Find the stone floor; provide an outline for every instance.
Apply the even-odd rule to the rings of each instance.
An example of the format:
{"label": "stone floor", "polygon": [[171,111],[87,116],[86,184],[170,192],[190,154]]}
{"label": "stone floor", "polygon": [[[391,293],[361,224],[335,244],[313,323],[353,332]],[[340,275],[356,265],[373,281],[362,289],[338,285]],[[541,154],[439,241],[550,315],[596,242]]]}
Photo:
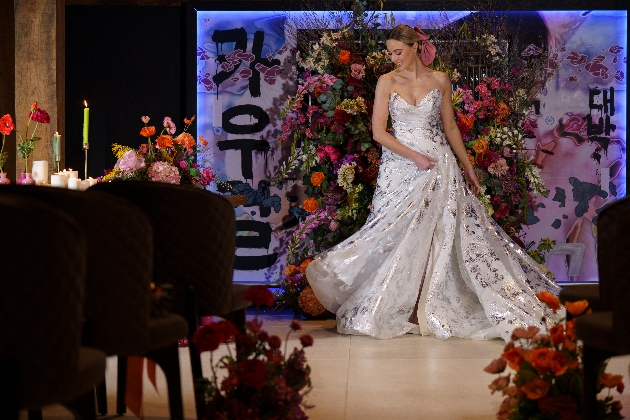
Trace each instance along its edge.
{"label": "stone floor", "polygon": [[[502,340],[476,341],[453,338],[443,341],[430,337],[408,335],[388,340],[379,340],[368,337],[341,335],[336,332],[334,319],[302,321],[303,331],[312,335],[315,339],[314,346],[307,349],[308,364],[311,368],[313,388],[306,401],[316,407],[306,412],[311,420],[383,420],[423,419],[438,420],[487,420],[494,419],[502,398],[497,394],[491,396],[488,385],[495,377],[481,370],[501,353],[504,344]],[[158,392],[154,390],[147,379],[144,386],[145,420],[160,420],[168,418],[168,406],[165,381],[158,370]],[[189,358],[187,349],[181,349],[182,378],[186,419],[194,419],[194,401]],[[626,391],[621,397],[624,416],[630,417],[629,357],[612,358],[607,371],[617,374],[623,374]],[[286,336],[292,317],[289,313],[270,313],[261,315],[264,330],[282,337]],[[107,376],[109,411],[114,411],[116,357],[108,359]],[[73,417],[61,406],[51,406],[44,410],[44,419],[69,420]],[[210,370],[209,353],[203,353],[204,374],[208,377]],[[289,349],[297,344],[297,334],[289,342]],[[119,418],[113,414],[102,418]],[[134,418],[129,412],[125,417]]]}

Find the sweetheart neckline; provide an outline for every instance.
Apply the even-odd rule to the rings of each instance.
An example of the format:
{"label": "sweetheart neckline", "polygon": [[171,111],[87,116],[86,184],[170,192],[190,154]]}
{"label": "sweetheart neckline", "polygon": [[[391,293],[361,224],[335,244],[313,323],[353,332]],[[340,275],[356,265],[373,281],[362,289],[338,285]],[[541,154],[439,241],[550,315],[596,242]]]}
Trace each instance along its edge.
{"label": "sweetheart neckline", "polygon": [[409,102],[396,91],[394,91],[390,94],[390,98],[394,94],[403,100],[404,102],[410,106],[416,107],[420,106],[425,99],[435,91],[439,91],[441,94],[441,92],[438,88],[434,88],[425,95],[416,105],[412,104]]}

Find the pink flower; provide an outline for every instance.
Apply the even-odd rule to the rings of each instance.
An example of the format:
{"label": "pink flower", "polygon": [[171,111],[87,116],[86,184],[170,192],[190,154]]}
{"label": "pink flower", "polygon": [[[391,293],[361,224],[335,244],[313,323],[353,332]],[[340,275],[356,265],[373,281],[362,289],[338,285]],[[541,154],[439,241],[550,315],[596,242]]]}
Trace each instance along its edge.
{"label": "pink flower", "polygon": [[172,135],[173,134],[176,132],[176,125],[172,122],[171,118],[167,116],[168,117],[165,117],[163,121],[163,125],[166,129],[167,132]]}
{"label": "pink flower", "polygon": [[508,170],[509,169],[505,160],[505,159],[501,158],[489,165],[488,170],[489,173],[496,176],[502,176],[506,174]]}
{"label": "pink flower", "polygon": [[499,373],[503,372],[507,366],[507,360],[502,357],[499,358],[494,360],[489,364],[489,365],[484,368],[484,372],[485,371],[492,374]]}
{"label": "pink flower", "polygon": [[358,64],[354,63],[356,64],[351,64],[351,74],[354,78],[359,80],[363,78],[365,74],[364,70],[365,68],[362,64]]}
{"label": "pink flower", "polygon": [[125,153],[121,159],[119,159],[113,169],[118,169],[127,172],[133,172],[145,166],[144,157],[138,157],[134,150],[130,150]]}
{"label": "pink flower", "polygon": [[146,116],[142,116],[141,119],[144,124],[147,124],[149,122],[150,118],[151,117]]}
{"label": "pink flower", "polygon": [[168,162],[158,161],[155,162],[149,167],[148,172],[149,180],[155,182],[161,182],[173,184],[179,184],[181,180],[180,174],[177,168],[166,163]]}
{"label": "pink flower", "polygon": [[29,118],[36,122],[41,123],[50,123],[50,117],[48,113],[44,110],[40,108],[36,108],[34,112],[30,112],[29,114]]}
{"label": "pink flower", "polygon": [[202,172],[202,185],[209,185],[216,177],[216,175],[215,175],[210,167],[206,167]]}

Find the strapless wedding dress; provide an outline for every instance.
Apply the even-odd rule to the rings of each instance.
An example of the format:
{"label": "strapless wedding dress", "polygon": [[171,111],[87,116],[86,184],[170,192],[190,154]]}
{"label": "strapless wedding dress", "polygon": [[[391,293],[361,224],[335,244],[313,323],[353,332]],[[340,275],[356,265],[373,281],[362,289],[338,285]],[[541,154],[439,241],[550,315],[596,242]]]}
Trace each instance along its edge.
{"label": "strapless wedding dress", "polygon": [[[384,148],[371,212],[364,226],[350,238],[317,256],[307,269],[307,277],[316,295],[325,307],[336,314],[338,332],[350,334],[363,334],[385,339],[411,332],[432,335],[444,339],[452,336],[475,339],[487,339],[501,337],[507,341],[515,327],[540,326],[545,306],[535,297],[535,293],[547,291],[557,295],[560,289],[529,256],[496,224],[465,184],[455,157],[439,125],[441,92],[435,88],[416,105],[408,103],[396,92],[390,95],[389,110],[394,130],[392,134],[398,141],[419,152],[439,159],[432,170],[419,170],[412,161]],[[409,322],[417,302],[419,325]]]}

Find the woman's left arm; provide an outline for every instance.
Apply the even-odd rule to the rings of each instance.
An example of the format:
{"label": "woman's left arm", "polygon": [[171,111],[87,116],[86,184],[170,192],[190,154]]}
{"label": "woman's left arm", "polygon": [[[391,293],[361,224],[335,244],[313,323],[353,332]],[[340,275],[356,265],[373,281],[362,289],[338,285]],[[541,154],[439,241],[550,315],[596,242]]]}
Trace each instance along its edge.
{"label": "woman's left arm", "polygon": [[451,148],[463,167],[466,175],[467,181],[474,193],[478,195],[480,188],[480,184],[474,170],[474,168],[468,157],[459,128],[456,123],[452,100],[452,86],[449,78],[444,72],[437,75],[440,90],[442,91],[442,101],[440,109],[441,118],[445,134]]}

